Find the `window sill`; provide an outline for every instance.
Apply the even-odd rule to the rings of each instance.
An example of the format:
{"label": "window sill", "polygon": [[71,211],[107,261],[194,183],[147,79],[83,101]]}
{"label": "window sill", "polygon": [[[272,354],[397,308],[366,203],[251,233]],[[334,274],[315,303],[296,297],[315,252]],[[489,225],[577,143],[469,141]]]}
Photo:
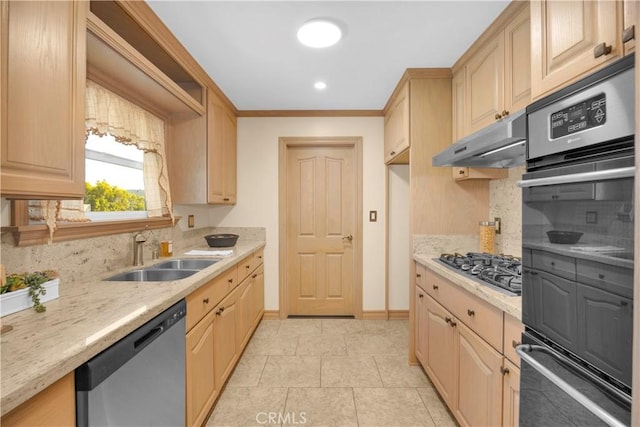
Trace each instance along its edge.
{"label": "window sill", "polygon": [[[62,223],[58,224],[53,236],[53,242],[58,242],[82,239],[117,234],[153,229],[168,228],[174,226],[180,219],[180,217],[175,217],[175,223],[168,217],[162,217],[158,218],[149,218],[134,220],[111,221],[78,223]],[[13,234],[14,238],[15,246],[28,246],[45,244],[49,243],[49,231],[46,225],[24,225],[22,226],[9,226],[0,228],[2,232],[9,232]]]}

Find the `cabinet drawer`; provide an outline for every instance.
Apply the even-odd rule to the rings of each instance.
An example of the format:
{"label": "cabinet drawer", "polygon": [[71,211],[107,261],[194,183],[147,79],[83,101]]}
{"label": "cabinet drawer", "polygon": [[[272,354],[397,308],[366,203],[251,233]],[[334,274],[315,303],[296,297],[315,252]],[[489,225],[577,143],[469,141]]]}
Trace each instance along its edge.
{"label": "cabinet drawer", "polygon": [[224,298],[237,283],[237,269],[235,266],[230,269],[193,292],[186,297],[187,308],[186,327],[187,331],[193,327]]}
{"label": "cabinet drawer", "polygon": [[564,256],[556,254],[549,254],[539,250],[532,250],[532,262],[533,268],[554,274],[554,275],[576,281],[576,266],[574,258]]}
{"label": "cabinet drawer", "polygon": [[523,324],[517,319],[509,315],[505,314],[504,321],[504,335],[503,354],[518,367],[520,364],[520,358],[515,351],[515,347],[521,343],[521,335],[524,330]]}
{"label": "cabinet drawer", "polygon": [[430,270],[427,270],[427,275],[426,292],[475,332],[488,342],[492,346],[498,350],[502,349],[503,341],[503,312],[490,304],[477,298],[458,286],[441,277]]}
{"label": "cabinet drawer", "polygon": [[420,287],[423,291],[426,291],[426,267],[416,262],[415,267],[415,281],[416,285]]}
{"label": "cabinet drawer", "polygon": [[253,253],[251,271],[254,271],[256,268],[264,263],[264,249],[261,249]]}
{"label": "cabinet drawer", "polygon": [[252,271],[253,260],[253,256],[251,255],[238,262],[237,284],[241,283]]}
{"label": "cabinet drawer", "polygon": [[591,285],[595,287],[615,293],[615,294],[629,298],[633,298],[633,269],[586,260],[578,259],[576,268],[577,270],[577,281],[584,284]]}

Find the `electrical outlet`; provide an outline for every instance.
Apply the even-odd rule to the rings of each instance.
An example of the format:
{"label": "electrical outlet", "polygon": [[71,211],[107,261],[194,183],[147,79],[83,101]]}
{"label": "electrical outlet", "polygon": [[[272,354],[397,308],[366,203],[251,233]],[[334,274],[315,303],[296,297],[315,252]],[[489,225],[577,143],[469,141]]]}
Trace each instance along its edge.
{"label": "electrical outlet", "polygon": [[501,234],[501,231],[502,221],[500,217],[494,217],[495,227],[495,234]]}
{"label": "electrical outlet", "polygon": [[598,223],[597,212],[598,211],[586,211],[585,220],[586,224],[596,224]]}
{"label": "electrical outlet", "polygon": [[195,219],[194,215],[188,215],[188,227],[190,228],[194,228],[195,224]]}

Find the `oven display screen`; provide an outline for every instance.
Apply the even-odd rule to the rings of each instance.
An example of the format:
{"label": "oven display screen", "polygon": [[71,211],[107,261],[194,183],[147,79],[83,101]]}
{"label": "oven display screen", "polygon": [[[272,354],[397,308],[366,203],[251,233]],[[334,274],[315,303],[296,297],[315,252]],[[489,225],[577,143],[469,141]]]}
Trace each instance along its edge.
{"label": "oven display screen", "polygon": [[555,139],[602,125],[606,122],[606,97],[604,92],[580,103],[575,104],[569,107],[551,114],[550,119],[551,139]]}

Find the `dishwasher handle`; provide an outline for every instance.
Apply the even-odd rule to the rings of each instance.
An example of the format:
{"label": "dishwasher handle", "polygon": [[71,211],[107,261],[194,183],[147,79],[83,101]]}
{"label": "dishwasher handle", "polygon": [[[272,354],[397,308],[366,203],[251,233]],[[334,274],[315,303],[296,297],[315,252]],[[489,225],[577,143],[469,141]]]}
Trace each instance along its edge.
{"label": "dishwasher handle", "polygon": [[186,314],[186,300],[181,300],[157,316],[115,343],[76,369],[75,373],[76,391],[91,391],[137,354],[176,324],[184,326],[184,322],[178,323]]}

